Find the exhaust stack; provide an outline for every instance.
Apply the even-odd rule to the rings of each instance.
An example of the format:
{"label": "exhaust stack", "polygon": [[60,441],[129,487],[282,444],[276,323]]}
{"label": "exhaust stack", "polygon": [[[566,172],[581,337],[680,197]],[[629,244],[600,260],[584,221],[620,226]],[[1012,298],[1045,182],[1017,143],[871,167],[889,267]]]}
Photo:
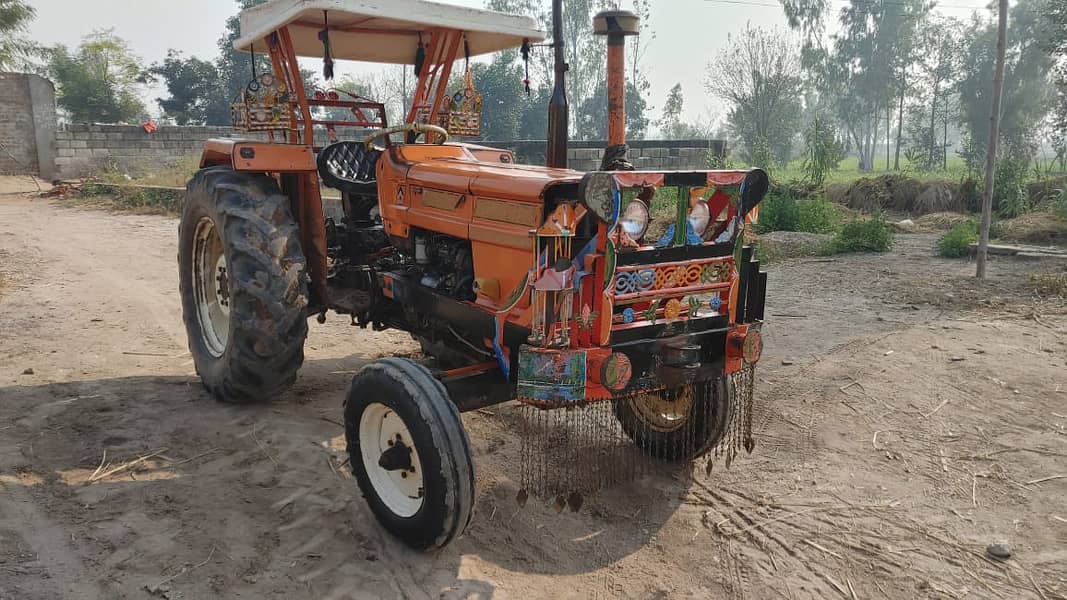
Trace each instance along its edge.
{"label": "exhaust stack", "polygon": [[[615,147],[626,145],[625,78],[625,37],[639,34],[640,18],[633,12],[621,10],[612,10],[599,13],[593,18],[594,34],[607,36],[607,79],[608,113],[608,148],[605,153],[605,158],[611,153],[618,153],[620,149]],[[621,156],[625,161],[625,151],[623,147]]]}
{"label": "exhaust stack", "polygon": [[546,158],[547,167],[567,168],[567,145],[569,122],[569,110],[565,82],[565,75],[569,68],[565,60],[564,45],[562,29],[562,0],[553,0],[554,85],[549,107]]}

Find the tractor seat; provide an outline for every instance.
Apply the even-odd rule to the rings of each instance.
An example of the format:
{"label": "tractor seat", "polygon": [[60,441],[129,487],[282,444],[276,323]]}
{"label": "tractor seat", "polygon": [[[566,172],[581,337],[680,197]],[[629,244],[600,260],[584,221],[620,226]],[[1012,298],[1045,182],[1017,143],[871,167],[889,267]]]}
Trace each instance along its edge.
{"label": "tractor seat", "polygon": [[375,167],[382,151],[375,149],[368,150],[364,142],[342,141],[327,146],[319,152],[317,160],[317,169],[325,185],[351,195],[360,196],[377,196],[377,188]]}

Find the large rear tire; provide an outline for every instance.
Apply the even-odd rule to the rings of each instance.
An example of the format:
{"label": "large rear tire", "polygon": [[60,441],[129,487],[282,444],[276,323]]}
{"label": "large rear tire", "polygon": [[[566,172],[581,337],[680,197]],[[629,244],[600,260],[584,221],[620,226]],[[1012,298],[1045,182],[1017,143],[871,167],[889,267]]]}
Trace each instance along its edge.
{"label": "large rear tire", "polygon": [[424,367],[407,359],[385,358],[363,368],[353,379],[345,404],[345,421],[347,448],[352,471],[371,510],[385,529],[415,549],[428,550],[443,547],[461,535],[471,520],[474,504],[474,475],[469,442],[458,411],[443,385]]}
{"label": "large rear tire", "polygon": [[696,383],[674,390],[635,395],[615,402],[615,415],[622,428],[635,444],[652,457],[667,461],[688,461],[704,455],[720,442],[728,430],[733,417],[733,386],[727,377]]}
{"label": "large rear tire", "polygon": [[306,314],[308,299],[305,258],[300,247],[298,228],[290,210],[289,199],[279,189],[275,181],[264,175],[235,172],[227,168],[214,167],[201,170],[188,182],[179,231],[179,270],[183,317],[196,370],[208,390],[221,401],[244,402],[270,399],[292,384],[303,361],[303,348],[308,329]]}

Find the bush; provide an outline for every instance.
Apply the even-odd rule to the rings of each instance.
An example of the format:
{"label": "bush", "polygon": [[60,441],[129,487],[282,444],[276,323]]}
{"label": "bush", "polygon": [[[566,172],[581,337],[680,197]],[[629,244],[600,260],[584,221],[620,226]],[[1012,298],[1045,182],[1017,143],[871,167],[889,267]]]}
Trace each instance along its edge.
{"label": "bush", "polygon": [[957,258],[965,256],[969,254],[969,246],[978,240],[978,232],[976,224],[972,221],[962,223],[959,223],[955,225],[939,238],[937,245],[938,254],[943,257],[950,258]]}
{"label": "bush", "polygon": [[757,232],[762,233],[774,231],[797,231],[800,219],[800,210],[797,202],[791,193],[781,190],[775,190],[767,194],[759,206],[759,220],[757,226]]}
{"label": "bush", "polygon": [[831,254],[850,252],[885,252],[893,246],[894,238],[890,224],[880,215],[876,215],[870,219],[853,221],[844,225],[841,230],[831,241],[826,251]]}
{"label": "bush", "polygon": [[819,196],[797,202],[798,214],[798,231],[812,233],[832,233],[838,229],[840,222],[840,215],[836,206],[823,196]]}
{"label": "bush", "polygon": [[1014,218],[1030,211],[1031,207],[1031,201],[1026,186],[1028,176],[1027,161],[1016,159],[1003,159],[997,164],[993,189],[993,205],[996,212],[1003,218]]}

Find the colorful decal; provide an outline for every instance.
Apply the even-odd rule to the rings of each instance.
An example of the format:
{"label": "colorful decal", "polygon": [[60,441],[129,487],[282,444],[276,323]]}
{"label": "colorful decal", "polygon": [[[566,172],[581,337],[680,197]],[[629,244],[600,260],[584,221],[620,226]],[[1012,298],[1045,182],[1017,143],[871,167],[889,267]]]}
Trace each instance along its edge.
{"label": "colorful decal", "polygon": [[721,298],[717,295],[712,297],[709,301],[709,307],[713,310],[717,312],[722,306],[722,302]]}
{"label": "colorful decal", "polygon": [[577,322],[580,329],[584,331],[590,331],[598,315],[597,311],[593,311],[588,303],[585,303],[582,308],[577,319]]}
{"label": "colorful decal", "polygon": [[689,317],[691,318],[698,317],[700,309],[703,303],[700,299],[695,296],[691,296],[688,298],[689,310]]}
{"label": "colorful decal", "polygon": [[607,240],[605,255],[604,288],[605,292],[611,287],[613,279],[615,275],[616,263],[616,246],[609,240]]}
{"label": "colorful decal", "polygon": [[600,381],[602,386],[612,392],[619,392],[626,388],[632,377],[632,367],[629,359],[625,354],[616,352],[606,358],[602,363],[600,369]]}
{"label": "colorful decal", "polygon": [[644,314],[645,320],[649,321],[651,324],[655,324],[656,320],[657,312],[657,303],[653,302],[646,310]]}
{"label": "colorful decal", "polygon": [[626,308],[622,313],[622,317],[623,323],[629,324],[634,322],[635,316],[635,311],[631,308]]}
{"label": "colorful decal", "polygon": [[584,350],[553,350],[523,345],[520,350],[518,365],[518,386],[517,395],[521,401],[530,400],[535,402],[582,402],[586,396],[586,354]]}
{"label": "colorful decal", "polygon": [[664,315],[665,319],[670,320],[678,319],[681,313],[681,302],[677,299],[671,299],[666,304],[664,311]]}

